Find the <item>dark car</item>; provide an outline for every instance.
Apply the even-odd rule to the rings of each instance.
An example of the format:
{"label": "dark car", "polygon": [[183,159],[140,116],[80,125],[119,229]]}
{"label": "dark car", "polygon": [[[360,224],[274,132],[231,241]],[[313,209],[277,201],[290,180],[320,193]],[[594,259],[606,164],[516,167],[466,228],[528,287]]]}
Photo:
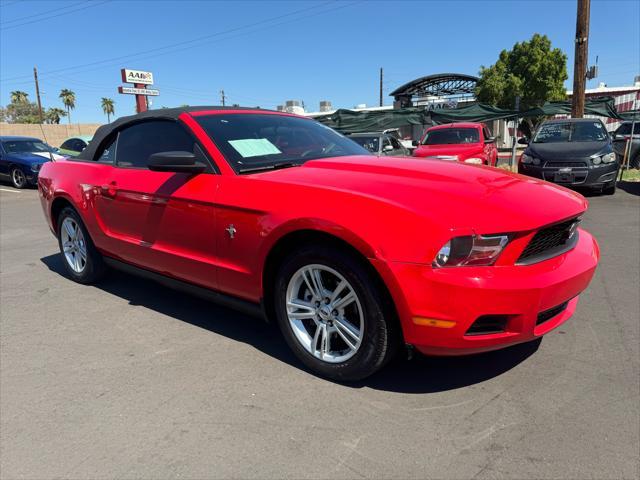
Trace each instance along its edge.
{"label": "dark car", "polygon": [[[616,176],[619,166],[610,137],[604,125],[599,119],[556,119],[543,122],[537,130],[520,159],[518,169],[519,173],[570,187],[586,187],[599,188],[605,194],[615,194]],[[520,143],[528,143],[525,139]]]}
{"label": "dark car", "polygon": [[38,173],[43,163],[55,159],[62,158],[54,153],[58,150],[36,138],[16,136],[0,136],[0,177],[8,178],[13,186],[19,189],[24,188],[30,185],[35,186],[37,183]]}
{"label": "dark car", "polygon": [[355,133],[348,136],[351,139],[375,155],[394,156],[410,156],[409,150],[402,145],[397,137],[389,133],[385,133],[374,132],[370,133]]}
{"label": "dark car", "polygon": [[631,142],[631,149],[629,155],[629,166],[632,168],[640,168],[640,120],[639,118],[634,127],[633,138],[631,138],[631,134],[632,122],[623,122],[613,134],[613,147],[615,152],[618,156],[618,161],[622,164],[629,139]]}

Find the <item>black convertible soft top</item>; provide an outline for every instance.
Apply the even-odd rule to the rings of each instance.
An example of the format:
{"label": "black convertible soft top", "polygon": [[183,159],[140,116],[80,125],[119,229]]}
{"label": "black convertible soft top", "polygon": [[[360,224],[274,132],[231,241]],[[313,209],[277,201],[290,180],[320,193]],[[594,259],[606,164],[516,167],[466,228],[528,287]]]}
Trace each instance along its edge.
{"label": "black convertible soft top", "polygon": [[220,106],[186,106],[184,107],[155,109],[129,116],[121,117],[111,123],[99,127],[96,131],[93,138],[86,147],[76,158],[79,160],[93,160],[98,150],[106,139],[112,135],[112,133],[120,129],[127,124],[149,119],[160,119],[175,120],[183,113],[211,110],[268,110],[254,108],[242,107]]}

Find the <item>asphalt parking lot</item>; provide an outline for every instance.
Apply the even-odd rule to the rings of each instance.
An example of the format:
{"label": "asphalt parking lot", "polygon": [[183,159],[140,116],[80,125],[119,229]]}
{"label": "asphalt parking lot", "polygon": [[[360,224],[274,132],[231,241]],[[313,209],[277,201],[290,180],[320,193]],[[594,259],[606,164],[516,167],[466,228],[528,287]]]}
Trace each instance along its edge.
{"label": "asphalt parking lot", "polygon": [[346,386],[319,379],[302,369],[273,327],[226,309],[125,274],[115,273],[97,287],[80,286],[65,278],[55,239],[47,229],[35,190],[18,191],[0,184],[0,475],[3,479],[88,478],[536,478],[635,478],[639,477],[640,387],[640,188],[640,184],[628,185],[612,197],[593,196],[583,225],[599,239],[603,259],[590,288],[584,293],[574,318],[539,343],[467,358],[423,358],[397,362],[364,383]]}

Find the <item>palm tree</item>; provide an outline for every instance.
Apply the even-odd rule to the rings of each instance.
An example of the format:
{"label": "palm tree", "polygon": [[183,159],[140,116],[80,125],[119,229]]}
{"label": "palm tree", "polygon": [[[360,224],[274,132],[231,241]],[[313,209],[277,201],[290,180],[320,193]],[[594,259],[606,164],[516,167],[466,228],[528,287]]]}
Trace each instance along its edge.
{"label": "palm tree", "polygon": [[110,123],[110,115],[114,114],[115,111],[114,106],[115,103],[113,99],[104,97],[101,100],[101,105],[104,113],[107,115],[108,119],[108,123]]}
{"label": "palm tree", "polygon": [[18,103],[27,103],[28,101],[28,93],[21,91],[13,91],[10,93],[10,97],[11,103],[17,104]]}
{"label": "palm tree", "polygon": [[61,109],[53,107],[48,109],[45,113],[45,123],[58,124],[60,123],[61,118],[67,115],[65,111]]}
{"label": "palm tree", "polygon": [[67,110],[67,113],[69,124],[71,123],[70,116],[70,110],[75,109],[75,94],[73,91],[66,89],[62,89],[59,96]]}

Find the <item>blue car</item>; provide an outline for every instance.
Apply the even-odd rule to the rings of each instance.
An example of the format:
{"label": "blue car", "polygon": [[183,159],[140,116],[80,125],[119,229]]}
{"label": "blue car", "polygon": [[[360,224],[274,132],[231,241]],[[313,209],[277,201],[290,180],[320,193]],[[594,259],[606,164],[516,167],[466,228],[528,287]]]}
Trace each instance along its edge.
{"label": "blue car", "polygon": [[51,158],[57,159],[61,157],[55,154],[56,149],[36,138],[16,136],[0,136],[0,178],[8,178],[14,187],[20,189],[37,184],[38,173],[43,163],[51,160]]}

